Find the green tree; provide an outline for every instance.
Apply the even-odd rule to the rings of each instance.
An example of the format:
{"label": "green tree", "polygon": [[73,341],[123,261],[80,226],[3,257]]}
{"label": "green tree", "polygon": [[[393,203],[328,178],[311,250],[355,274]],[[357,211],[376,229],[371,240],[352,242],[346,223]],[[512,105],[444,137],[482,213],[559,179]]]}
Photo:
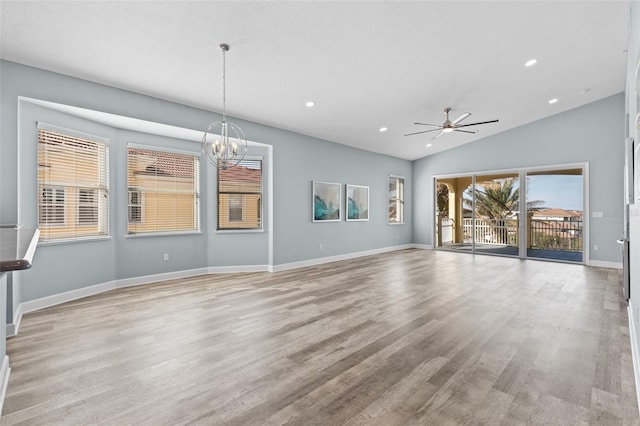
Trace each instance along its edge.
{"label": "green tree", "polygon": [[[476,183],[475,197],[476,199],[476,214],[479,218],[483,218],[489,220],[492,237],[493,241],[509,244],[515,244],[517,231],[509,231],[508,219],[518,212],[520,207],[519,188],[516,186],[517,182],[517,178],[504,178],[485,182]],[[467,207],[472,208],[472,198],[473,194],[469,188],[465,193],[465,198],[464,202]],[[544,202],[540,201],[528,201],[526,207],[530,210],[535,210]]]}
{"label": "green tree", "polygon": [[448,217],[449,211],[449,190],[447,185],[441,183],[437,185],[437,206],[438,212],[441,217]]}
{"label": "green tree", "polygon": [[[511,216],[515,213],[519,212],[520,205],[519,190],[516,186],[517,178],[504,178],[486,182],[481,182],[476,184],[476,214],[482,217],[490,219],[502,219]],[[545,202],[536,200],[527,202],[527,210],[536,210]],[[472,208],[472,195],[471,188],[468,188],[464,202],[467,208]]]}

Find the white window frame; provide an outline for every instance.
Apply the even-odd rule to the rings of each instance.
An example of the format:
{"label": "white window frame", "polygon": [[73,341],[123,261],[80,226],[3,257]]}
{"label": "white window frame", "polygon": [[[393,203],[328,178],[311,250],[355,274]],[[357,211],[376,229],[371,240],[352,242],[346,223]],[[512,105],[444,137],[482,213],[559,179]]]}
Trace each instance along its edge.
{"label": "white window frame", "polygon": [[[40,197],[40,188],[53,187],[64,189],[64,224],[47,224],[40,222],[40,198],[37,201],[37,223],[41,228],[39,245],[51,245],[81,242],[91,240],[102,240],[110,238],[110,208],[109,204],[110,170],[109,156],[110,152],[110,142],[107,138],[43,122],[37,122],[37,145],[39,145],[39,130],[58,133],[71,138],[85,139],[98,145],[97,160],[100,175],[98,186],[92,188],[60,181],[42,181],[35,179]],[[83,224],[78,223],[79,191],[83,189],[96,189],[96,204],[98,208],[98,218],[96,222]],[[47,238],[46,228],[57,228],[70,227],[77,230],[82,234],[84,227],[97,226],[97,233],[88,235],[78,235],[71,236],[67,235],[55,236]],[[67,205],[70,198],[74,199],[75,206],[73,226],[70,222],[68,209],[73,207]],[[38,147],[36,156],[39,169],[42,165]],[[72,190],[70,194],[67,189]]]}
{"label": "white window frame", "polygon": [[200,234],[202,224],[200,207],[201,205],[201,191],[200,187],[201,171],[200,163],[201,161],[201,152],[179,149],[170,147],[142,144],[131,142],[127,144],[127,164],[126,168],[128,173],[129,164],[128,163],[128,148],[153,151],[172,154],[185,155],[194,157],[195,174],[194,179],[194,212],[196,224],[195,229],[185,229],[169,231],[164,230],[137,232],[133,232],[129,231],[128,211],[129,211],[128,193],[133,191],[129,190],[134,187],[133,192],[141,192],[141,197],[140,199],[143,204],[141,211],[143,222],[132,223],[136,225],[144,224],[144,208],[145,192],[137,189],[129,183],[128,178],[126,183],[127,187],[127,230],[124,238],[141,238],[163,236],[174,236],[196,234]]}
{"label": "white window frame", "polygon": [[396,204],[396,217],[399,210],[399,221],[392,221],[388,211],[389,203],[393,199],[389,198],[388,200],[387,207],[387,216],[389,225],[404,225],[405,223],[404,215],[405,211],[405,190],[406,180],[404,176],[394,175],[389,174],[387,182],[387,191],[388,193],[389,184],[393,178],[396,180],[396,192],[398,192],[398,181],[402,179],[401,194],[394,197]]}
{"label": "white window frame", "polygon": [[[260,187],[260,199],[258,215],[259,227],[253,228],[220,228],[220,223],[219,212],[216,216],[216,233],[245,233],[264,232],[265,227],[263,219],[264,217],[263,205],[265,177],[265,161],[263,156],[245,156],[242,161],[260,161],[260,167],[261,178]],[[216,170],[216,203],[218,210],[220,205],[219,200],[220,194],[219,175],[218,170]],[[242,196],[242,210],[243,214],[242,221],[234,221],[228,220],[229,223],[242,223],[246,222],[246,200]]]}

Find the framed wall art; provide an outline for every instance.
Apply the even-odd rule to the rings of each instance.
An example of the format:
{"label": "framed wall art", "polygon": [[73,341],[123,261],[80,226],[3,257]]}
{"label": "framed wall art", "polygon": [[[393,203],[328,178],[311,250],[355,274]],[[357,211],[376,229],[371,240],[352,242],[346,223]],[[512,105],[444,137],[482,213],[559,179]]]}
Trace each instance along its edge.
{"label": "framed wall art", "polygon": [[336,222],[341,220],[341,184],[335,183],[312,181],[312,200],[313,222]]}
{"label": "framed wall art", "polygon": [[346,199],[347,221],[369,221],[369,187],[365,186],[351,185],[346,185]]}

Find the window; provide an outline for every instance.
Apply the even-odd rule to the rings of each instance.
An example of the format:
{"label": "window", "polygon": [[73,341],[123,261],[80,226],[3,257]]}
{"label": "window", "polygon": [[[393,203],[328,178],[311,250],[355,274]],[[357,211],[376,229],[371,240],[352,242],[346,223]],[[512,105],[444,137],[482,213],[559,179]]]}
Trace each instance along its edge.
{"label": "window", "polygon": [[142,222],[142,196],[141,192],[129,190],[128,195],[128,223],[138,224]]}
{"label": "window", "polygon": [[128,234],[144,234],[186,232],[199,230],[199,156],[192,153],[160,148],[154,148],[130,144],[128,148]]}
{"label": "window", "polygon": [[404,223],[404,177],[389,176],[389,224],[400,224]]}
{"label": "window", "polygon": [[243,160],[236,166],[226,170],[218,169],[218,230],[233,229],[262,229],[262,160]]}
{"label": "window", "polygon": [[229,222],[243,222],[243,208],[242,204],[243,200],[241,194],[228,194],[228,216]]}
{"label": "window", "polygon": [[108,235],[108,146],[102,138],[85,135],[80,136],[75,132],[58,128],[40,123],[38,130],[38,221],[41,241],[73,240],[77,239],[94,238]]}
{"label": "window", "polygon": [[39,207],[39,225],[64,225],[64,188],[58,187],[42,187],[40,192]]}
{"label": "window", "polygon": [[94,189],[78,189],[78,212],[77,216],[79,225],[95,225],[98,221],[98,204],[97,191]]}

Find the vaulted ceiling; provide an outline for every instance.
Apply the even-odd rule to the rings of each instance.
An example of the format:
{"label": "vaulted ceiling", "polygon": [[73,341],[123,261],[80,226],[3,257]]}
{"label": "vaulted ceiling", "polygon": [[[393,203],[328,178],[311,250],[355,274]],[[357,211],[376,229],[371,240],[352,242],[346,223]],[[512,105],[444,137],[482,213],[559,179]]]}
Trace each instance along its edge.
{"label": "vaulted ceiling", "polygon": [[[229,115],[400,158],[415,159],[457,146],[624,91],[629,1],[409,1],[353,2],[323,1],[305,2],[283,1],[1,1],[0,6],[0,58],[214,111],[222,111],[222,55],[217,46],[224,42],[232,46],[227,56],[227,111]],[[464,112],[473,113],[465,122],[483,121],[498,118],[500,122],[476,127],[477,134],[449,133],[431,141],[432,134],[404,137],[406,133],[423,130],[413,122],[442,123],[444,107],[453,107],[452,120]],[[526,60],[537,58],[535,66],[525,67]],[[247,133],[247,139],[259,141],[259,137]],[[316,103],[311,109],[304,104],[310,100]]]}

